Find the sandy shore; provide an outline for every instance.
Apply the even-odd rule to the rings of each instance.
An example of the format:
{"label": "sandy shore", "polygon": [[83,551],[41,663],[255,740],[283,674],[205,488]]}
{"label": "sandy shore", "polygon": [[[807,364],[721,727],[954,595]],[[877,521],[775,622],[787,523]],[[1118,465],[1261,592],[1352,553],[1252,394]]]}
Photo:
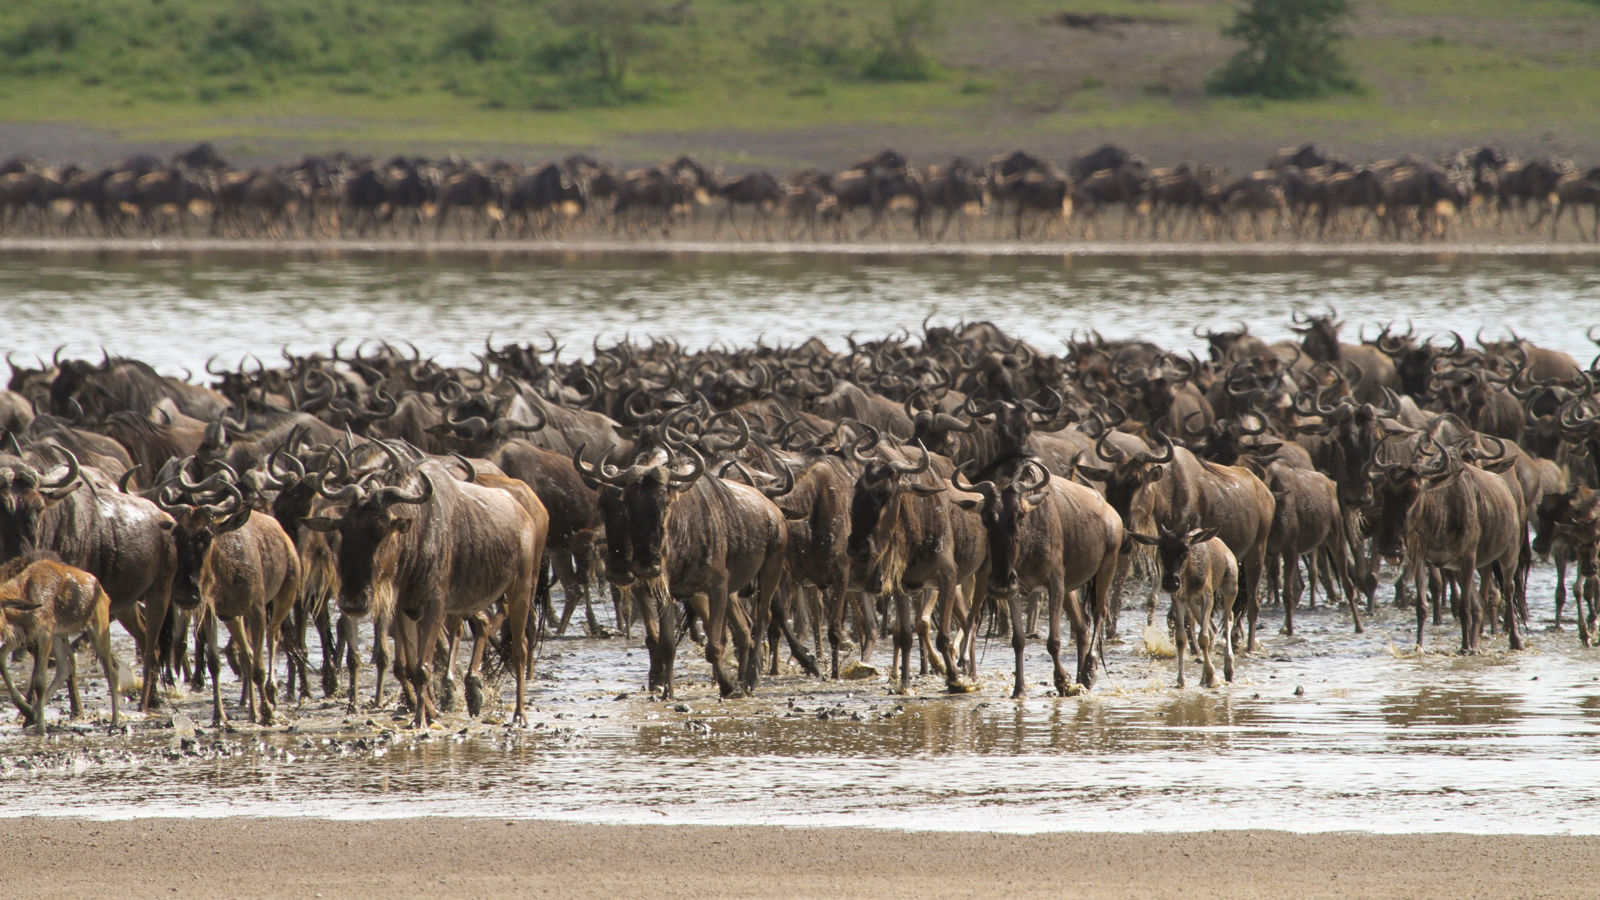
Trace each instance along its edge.
{"label": "sandy shore", "polygon": [[1104,256],[1458,256],[1462,255],[1600,257],[1600,244],[1513,235],[1498,235],[1453,241],[1415,243],[1411,242],[1180,241],[1134,240],[1023,242],[986,240],[931,242],[908,240],[869,240],[851,242],[616,239],[530,240],[415,240],[407,238],[278,240],[165,236],[158,238],[0,238],[0,253],[111,253],[118,254],[233,253],[275,255],[510,255],[547,256],[608,253],[655,255],[757,253],[874,256],[1015,256],[1019,257]]}
{"label": "sandy shore", "polygon": [[1600,859],[1600,837],[1255,833],[1006,835],[760,827],[606,826],[480,819],[417,819],[353,822],[300,819],[148,819],[110,822],[41,818],[0,822],[0,881],[7,895],[54,898],[248,897],[259,898],[531,897],[776,898],[1008,897],[1141,898],[1396,898],[1452,900],[1586,896],[1593,891],[1592,871]]}

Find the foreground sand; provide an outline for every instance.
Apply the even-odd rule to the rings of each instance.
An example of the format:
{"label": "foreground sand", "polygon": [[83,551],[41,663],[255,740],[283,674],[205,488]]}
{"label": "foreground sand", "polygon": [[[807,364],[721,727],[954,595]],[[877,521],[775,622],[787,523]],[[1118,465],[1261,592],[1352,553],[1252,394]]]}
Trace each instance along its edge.
{"label": "foreground sand", "polygon": [[1600,837],[1296,834],[1265,832],[1007,835],[761,827],[607,826],[479,819],[419,819],[355,822],[296,819],[151,819],[109,822],[41,818],[0,820],[0,894],[45,898],[271,898],[524,897],[601,898],[937,898],[948,897],[1151,898],[1399,898],[1452,900],[1592,896]]}

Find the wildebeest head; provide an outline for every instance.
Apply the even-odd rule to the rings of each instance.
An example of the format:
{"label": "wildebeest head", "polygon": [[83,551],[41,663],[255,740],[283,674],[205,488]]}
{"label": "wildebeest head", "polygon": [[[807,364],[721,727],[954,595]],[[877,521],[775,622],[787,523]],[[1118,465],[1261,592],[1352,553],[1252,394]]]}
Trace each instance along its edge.
{"label": "wildebeest head", "polygon": [[1566,540],[1579,564],[1580,574],[1594,577],[1600,570],[1595,554],[1600,548],[1600,493],[1581,483],[1575,483],[1565,492],[1549,494],[1543,497],[1536,511],[1535,534],[1532,549],[1541,555],[1550,553],[1557,535]]}
{"label": "wildebeest head", "polygon": [[[219,472],[199,483],[183,482],[181,492],[174,486],[166,486],[157,495],[157,505],[177,522],[172,532],[177,564],[171,595],[172,600],[180,609],[191,610],[199,607],[203,599],[202,582],[208,557],[216,537],[245,526],[252,512],[235,485],[228,481],[225,472]],[[200,495],[220,491],[223,496],[219,503],[194,503]]]}
{"label": "wildebeest head", "polygon": [[1025,460],[1014,477],[997,481],[984,481],[973,484],[967,483],[962,470],[956,472],[952,483],[960,491],[981,495],[980,515],[988,538],[990,567],[989,594],[1001,599],[1008,599],[1017,592],[1019,578],[1016,569],[1019,536],[1026,516],[1036,508],[1046,495],[1042,493],[1049,484],[1050,473],[1035,460]]}
{"label": "wildebeest head", "polygon": [[1116,510],[1125,522],[1129,521],[1133,499],[1140,489],[1159,480],[1164,474],[1164,465],[1173,461],[1175,451],[1171,439],[1158,430],[1157,437],[1162,446],[1161,450],[1140,452],[1130,456],[1108,441],[1109,432],[1101,434],[1094,447],[1098,457],[1111,465],[1110,469],[1079,468],[1079,474],[1104,483],[1107,502]]}
{"label": "wildebeest head", "polygon": [[1160,562],[1162,590],[1171,593],[1181,588],[1181,575],[1188,561],[1192,547],[1215,538],[1219,532],[1217,528],[1197,528],[1173,530],[1163,525],[1155,536],[1131,532],[1130,537],[1137,542],[1155,547]]}
{"label": "wildebeest head", "polygon": [[341,612],[363,616],[373,608],[378,591],[392,579],[398,560],[398,548],[389,537],[410,531],[416,522],[415,515],[400,515],[396,505],[422,506],[434,498],[435,485],[426,472],[416,471],[421,488],[411,492],[400,486],[368,487],[371,476],[329,492],[320,477],[316,485],[318,492],[330,500],[346,504],[340,517],[321,516],[304,518],[303,525],[317,531],[339,534],[338,566]]}
{"label": "wildebeest head", "polygon": [[[1445,486],[1455,480],[1463,470],[1464,464],[1461,459],[1427,438],[1424,447],[1411,463],[1388,463],[1376,458],[1368,465],[1368,476],[1376,485],[1382,508],[1375,540],[1379,552],[1390,558],[1402,557],[1411,534],[1412,511],[1426,492]],[[1433,448],[1431,454],[1426,450],[1429,445]]]}
{"label": "wildebeest head", "polygon": [[[1197,411],[1185,417],[1183,427],[1187,436],[1198,443],[1197,455],[1218,465],[1231,466],[1238,464],[1240,457],[1246,453],[1270,455],[1282,447],[1282,442],[1264,441],[1246,444],[1244,438],[1261,436],[1267,432],[1267,424],[1264,418],[1253,414],[1247,414],[1235,420],[1223,419],[1203,428],[1195,428],[1191,421],[1204,414]],[[1190,443],[1191,448],[1197,447],[1196,443]]]}
{"label": "wildebeest head", "polygon": [[1305,403],[1306,395],[1298,395],[1295,401],[1295,410],[1299,415],[1320,417],[1322,423],[1303,429],[1328,436],[1334,458],[1328,473],[1336,482],[1340,503],[1353,508],[1363,507],[1373,502],[1373,482],[1368,473],[1380,445],[1389,435],[1382,421],[1384,417],[1396,417],[1400,412],[1400,398],[1385,387],[1384,392],[1386,403],[1383,407],[1349,401],[1331,404],[1326,401],[1326,389],[1319,390],[1310,404]]}
{"label": "wildebeest head", "polygon": [[1337,317],[1337,311],[1331,309],[1327,315],[1309,316],[1297,311],[1293,315],[1294,325],[1290,329],[1302,335],[1302,347],[1307,355],[1318,361],[1326,362],[1341,358],[1341,353],[1338,334],[1342,324]]}
{"label": "wildebeest head", "polygon": [[32,552],[37,549],[42,515],[47,508],[67,496],[81,484],[78,459],[69,451],[62,449],[68,460],[64,467],[44,473],[18,456],[0,454],[0,562]]}
{"label": "wildebeest head", "polygon": [[922,456],[918,463],[905,463],[895,460],[883,460],[863,455],[859,444],[851,443],[848,451],[856,462],[864,467],[858,479],[851,500],[851,533],[847,543],[847,552],[852,561],[865,567],[869,567],[881,550],[878,532],[885,510],[896,497],[907,492],[930,496],[941,492],[944,487],[914,482],[905,477],[927,472],[931,465],[931,456],[925,447],[919,447]]}
{"label": "wildebeest head", "polygon": [[638,579],[652,579],[661,575],[666,551],[667,515],[676,497],[692,488],[705,472],[704,460],[691,446],[684,445],[674,453],[655,453],[621,471],[608,463],[588,465],[581,456],[587,444],[580,444],[573,456],[574,466],[584,478],[600,486],[600,506],[606,529],[608,549],[608,577],[614,584],[627,585]]}

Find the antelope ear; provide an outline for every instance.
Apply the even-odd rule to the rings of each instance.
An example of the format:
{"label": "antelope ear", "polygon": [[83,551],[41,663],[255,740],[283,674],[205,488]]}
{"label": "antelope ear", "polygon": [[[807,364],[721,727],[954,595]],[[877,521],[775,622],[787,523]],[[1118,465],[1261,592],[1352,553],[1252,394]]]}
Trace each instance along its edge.
{"label": "antelope ear", "polygon": [[1159,537],[1146,535],[1134,532],[1129,532],[1127,537],[1141,544],[1148,545],[1155,545],[1159,543]]}
{"label": "antelope ear", "polygon": [[392,528],[395,533],[408,533],[416,520],[408,518],[395,518],[392,523]]}
{"label": "antelope ear", "polygon": [[976,500],[959,499],[955,501],[963,510],[973,510],[978,508],[981,501]]}
{"label": "antelope ear", "polygon": [[1276,452],[1283,447],[1283,442],[1266,442],[1261,444],[1250,445],[1248,449],[1253,453],[1264,454],[1271,454]]}
{"label": "antelope ear", "polygon": [[1480,467],[1485,471],[1496,474],[1502,473],[1508,470],[1514,466],[1516,462],[1516,456],[1511,456]]}
{"label": "antelope ear", "polygon": [[1214,527],[1195,531],[1191,533],[1189,539],[1189,544],[1194,545],[1204,543],[1216,537],[1219,531],[1219,528]]}
{"label": "antelope ear", "polygon": [[0,609],[13,610],[24,612],[34,611],[40,609],[43,605],[41,601],[37,601],[18,599],[16,600],[10,600],[0,604]]}
{"label": "antelope ear", "polygon": [[332,517],[304,517],[301,521],[304,526],[314,531],[327,533],[336,531],[340,528],[341,519]]}
{"label": "antelope ear", "polygon": [[1102,483],[1108,481],[1111,475],[1110,471],[1091,467],[1081,466],[1074,470],[1074,475]]}
{"label": "antelope ear", "polygon": [[1141,476],[1141,482],[1144,484],[1151,484],[1160,480],[1164,472],[1164,468],[1157,466],[1150,466]]}

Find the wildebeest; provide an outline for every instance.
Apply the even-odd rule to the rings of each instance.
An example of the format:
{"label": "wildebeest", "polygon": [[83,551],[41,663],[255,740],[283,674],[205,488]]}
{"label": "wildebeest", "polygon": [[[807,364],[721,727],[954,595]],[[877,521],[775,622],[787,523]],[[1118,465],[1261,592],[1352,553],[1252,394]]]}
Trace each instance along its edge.
{"label": "wildebeest", "polygon": [[[1375,460],[1370,466],[1384,505],[1375,537],[1379,548],[1386,556],[1405,558],[1416,592],[1417,648],[1424,646],[1426,601],[1425,576],[1428,565],[1436,566],[1454,582],[1461,602],[1458,614],[1462,632],[1462,653],[1477,651],[1487,594],[1498,594],[1505,610],[1505,626],[1512,649],[1521,649],[1514,599],[1513,581],[1526,529],[1519,502],[1503,479],[1488,471],[1465,463],[1456,450],[1432,444],[1432,450],[1409,465]],[[1502,465],[1509,466],[1515,459],[1508,456]],[[1481,587],[1474,587],[1474,575]]]}
{"label": "wildebeest", "polygon": [[[157,504],[176,520],[173,537],[177,562],[171,597],[174,606],[183,611],[200,611],[206,658],[212,684],[214,725],[226,722],[221,700],[216,623],[222,620],[232,637],[243,685],[241,700],[249,720],[271,725],[277,700],[272,674],[279,631],[298,597],[301,578],[300,559],[295,546],[273,516],[252,510],[224,472],[196,484],[180,478],[180,485],[159,488]],[[220,503],[203,502],[202,495],[223,494]]]}
{"label": "wildebeest", "polygon": [[1217,537],[1218,528],[1173,529],[1163,525],[1155,536],[1134,532],[1130,536],[1133,540],[1154,547],[1159,561],[1161,588],[1172,595],[1172,610],[1174,618],[1178,687],[1185,687],[1184,650],[1191,641],[1190,626],[1198,630],[1198,647],[1202,660],[1202,687],[1215,685],[1213,646],[1217,630],[1212,611],[1221,609],[1223,621],[1224,678],[1232,682],[1234,656],[1231,639],[1239,580],[1238,563],[1225,543]]}
{"label": "wildebeest", "polygon": [[[1110,595],[1118,566],[1124,527],[1117,513],[1096,491],[1062,478],[1054,478],[1038,462],[1025,461],[1012,478],[967,484],[958,470],[953,482],[957,490],[981,496],[980,517],[988,538],[989,595],[1008,602],[1015,662],[1014,698],[1025,695],[1023,666],[1024,634],[1022,602],[1034,589],[1045,589],[1048,601],[1048,649],[1052,657],[1055,689],[1065,697],[1072,682],[1061,662],[1061,611],[1066,608],[1077,651],[1076,683],[1088,688],[1095,682],[1100,642],[1110,617]],[[974,630],[980,610],[975,603],[965,627]]]}
{"label": "wildebeest", "polygon": [[[707,473],[704,462],[692,448],[680,459],[650,454],[621,471],[611,464],[587,465],[581,445],[573,454],[573,465],[587,478],[601,485],[601,506],[607,534],[607,578],[630,590],[643,609],[651,660],[649,687],[673,694],[673,658],[677,644],[674,609],[656,606],[704,599],[695,610],[705,624],[705,654],[723,697],[736,696],[752,690],[759,675],[759,637],[766,629],[765,609],[769,607],[782,575],[787,534],[786,518],[760,490]],[[741,658],[737,676],[727,667],[725,634],[731,627]],[[736,594],[753,587],[755,600],[749,614],[739,605]]]}
{"label": "wildebeest", "polygon": [[434,460],[405,465],[396,457],[386,476],[396,484],[346,483],[334,492],[319,484],[325,496],[339,504],[340,517],[323,515],[304,520],[314,530],[338,534],[339,609],[348,616],[367,616],[382,606],[393,610],[409,637],[410,654],[396,652],[413,705],[414,724],[423,728],[438,715],[431,696],[432,650],[443,634],[446,616],[469,618],[500,599],[505,603],[517,689],[514,721],[523,721],[527,653],[526,626],[545,538],[523,506],[507,492],[459,481],[444,463]]}

